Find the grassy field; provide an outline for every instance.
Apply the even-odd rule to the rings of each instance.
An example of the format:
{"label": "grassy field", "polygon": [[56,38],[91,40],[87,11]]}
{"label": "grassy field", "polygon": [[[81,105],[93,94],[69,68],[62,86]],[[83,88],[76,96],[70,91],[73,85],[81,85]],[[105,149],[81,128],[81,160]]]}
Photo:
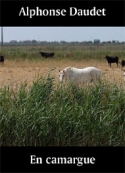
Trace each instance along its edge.
{"label": "grassy field", "polygon": [[[123,80],[123,72],[120,66],[117,69],[116,64],[112,64],[112,68],[109,68],[104,56],[106,55],[118,56],[120,60],[125,59],[124,45],[94,45],[92,46],[58,46],[47,47],[33,46],[5,47],[0,53],[5,55],[5,63],[0,65],[0,132],[1,130],[0,139],[0,145],[3,146],[49,146],[109,146],[111,145],[116,146],[123,146],[125,142],[125,83]],[[68,66],[72,66],[81,68],[89,66],[94,66],[98,68],[102,71],[102,76],[99,85],[95,86],[91,84],[80,87],[71,85],[61,86],[58,79],[58,71]],[[39,51],[55,52],[55,57],[51,59],[44,59],[39,55]]]}

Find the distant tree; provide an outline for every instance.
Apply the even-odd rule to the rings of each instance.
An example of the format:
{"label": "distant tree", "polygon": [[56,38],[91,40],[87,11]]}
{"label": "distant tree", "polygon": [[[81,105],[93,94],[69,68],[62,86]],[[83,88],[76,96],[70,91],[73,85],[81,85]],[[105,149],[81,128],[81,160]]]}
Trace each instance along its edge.
{"label": "distant tree", "polygon": [[60,41],[60,44],[64,45],[65,43],[66,45],[66,41]]}
{"label": "distant tree", "polygon": [[15,40],[11,40],[10,43],[17,43],[17,41]]}
{"label": "distant tree", "polygon": [[112,43],[110,42],[112,41],[107,41],[108,44]]}
{"label": "distant tree", "polygon": [[98,39],[94,39],[94,44],[99,44],[100,42],[100,40]]}
{"label": "distant tree", "polygon": [[35,40],[32,40],[31,42],[32,44],[36,44],[39,43]]}
{"label": "distant tree", "polygon": [[114,44],[118,42],[116,40],[112,40],[113,45]]}
{"label": "distant tree", "polygon": [[112,40],[112,43],[115,43],[115,40]]}
{"label": "distant tree", "polygon": [[92,41],[86,41],[86,44],[92,44]]}

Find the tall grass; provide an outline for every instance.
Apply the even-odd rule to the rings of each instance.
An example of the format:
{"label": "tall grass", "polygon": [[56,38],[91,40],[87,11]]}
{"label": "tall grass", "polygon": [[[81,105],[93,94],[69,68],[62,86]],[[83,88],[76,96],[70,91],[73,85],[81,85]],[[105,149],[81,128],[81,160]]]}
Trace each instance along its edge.
{"label": "tall grass", "polygon": [[5,46],[0,53],[1,54],[5,55],[5,59],[9,59],[13,60],[20,59],[28,59],[32,60],[37,59],[41,59],[41,55],[39,53],[40,51],[51,52],[55,52],[55,54],[54,58],[59,59],[64,59],[66,58],[75,60],[79,60],[83,59],[85,60],[92,59],[96,59],[105,61],[104,56],[106,55],[117,56],[121,59],[120,60],[124,59],[125,56],[124,45],[122,44],[117,45],[119,44],[114,45],[110,44],[106,45],[101,44],[99,45],[90,45],[72,46]]}
{"label": "tall grass", "polygon": [[122,146],[125,144],[125,92],[121,85],[119,88],[116,84],[105,83],[102,81],[96,86],[90,85],[89,87],[85,86],[75,86],[70,84],[66,85],[59,85],[55,86],[54,79],[50,74],[45,78],[41,77],[34,81],[32,86],[27,89],[27,83],[22,84],[17,92],[16,92],[8,87],[0,88],[0,145],[3,146],[63,146]]}

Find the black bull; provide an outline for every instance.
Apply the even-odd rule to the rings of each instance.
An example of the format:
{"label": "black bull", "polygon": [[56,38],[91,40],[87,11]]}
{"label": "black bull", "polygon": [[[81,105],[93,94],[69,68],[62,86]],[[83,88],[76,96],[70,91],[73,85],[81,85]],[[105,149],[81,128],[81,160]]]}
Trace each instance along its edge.
{"label": "black bull", "polygon": [[117,65],[118,68],[118,64],[119,62],[120,64],[119,59],[117,56],[113,57],[108,56],[106,55],[105,57],[107,61],[111,68],[111,63],[116,63]]}
{"label": "black bull", "polygon": [[40,56],[47,58],[52,57],[56,54],[53,52],[49,53],[43,52],[38,52],[42,55]]}
{"label": "black bull", "polygon": [[120,62],[121,64],[122,69],[125,65],[125,60],[123,60]]}
{"label": "black bull", "polygon": [[0,56],[0,62],[3,63],[4,61],[4,56]]}

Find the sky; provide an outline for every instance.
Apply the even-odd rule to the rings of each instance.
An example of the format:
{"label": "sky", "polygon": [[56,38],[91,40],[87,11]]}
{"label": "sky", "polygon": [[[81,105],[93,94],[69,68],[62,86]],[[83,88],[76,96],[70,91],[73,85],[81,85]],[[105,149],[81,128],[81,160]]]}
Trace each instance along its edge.
{"label": "sky", "polygon": [[[106,41],[110,41],[115,40],[120,42],[125,41],[125,27],[3,27],[3,40],[4,42],[8,42],[12,40],[21,41],[28,40],[47,41],[51,42],[52,41],[59,41],[57,42],[64,41],[69,42],[76,41],[80,41],[78,42],[85,41],[94,41],[94,39],[99,39],[101,42]],[[0,42],[1,40],[1,33],[0,35]],[[1,26],[0,28],[0,34],[1,32]]]}

